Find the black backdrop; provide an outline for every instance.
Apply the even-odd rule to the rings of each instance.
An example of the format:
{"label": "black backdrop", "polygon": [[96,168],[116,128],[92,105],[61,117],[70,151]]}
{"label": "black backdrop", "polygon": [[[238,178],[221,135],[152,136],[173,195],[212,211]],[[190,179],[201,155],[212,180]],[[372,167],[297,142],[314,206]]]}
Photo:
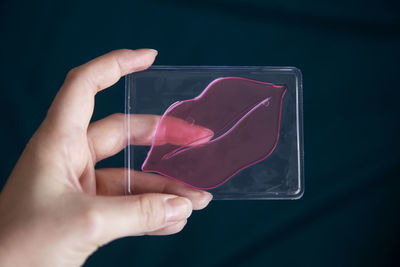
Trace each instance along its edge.
{"label": "black backdrop", "polygon": [[[87,262],[86,266],[210,266],[248,266],[356,266],[395,265],[398,260],[396,246],[400,245],[398,195],[400,184],[399,148],[400,6],[397,1],[352,1],[348,0],[310,1],[264,1],[248,0],[228,1],[224,0],[206,1],[77,1],[0,1],[0,116],[1,120],[0,187],[4,183],[24,146],[39,124],[69,69],[113,49],[151,47],[160,51],[155,64],[176,65],[290,65],[300,67],[304,77],[305,167],[306,189],[304,197],[297,201],[213,201],[206,210],[194,213],[183,231],[176,235],[165,237],[138,237],[119,240],[99,249]],[[115,112],[123,112],[123,82],[96,96],[95,120]],[[122,161],[121,155],[99,164],[103,166],[120,166]]]}

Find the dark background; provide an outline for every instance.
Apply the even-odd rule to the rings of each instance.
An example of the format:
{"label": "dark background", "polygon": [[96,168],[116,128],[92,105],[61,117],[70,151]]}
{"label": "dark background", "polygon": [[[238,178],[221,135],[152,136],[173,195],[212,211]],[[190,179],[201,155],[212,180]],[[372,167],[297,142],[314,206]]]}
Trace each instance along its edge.
{"label": "dark background", "polygon": [[[354,1],[346,0],[312,1],[258,1],[252,0],[230,1],[77,1],[9,1],[0,1],[0,117],[1,121],[0,186],[4,183],[23,148],[41,121],[69,69],[113,49],[150,47],[160,50],[155,65],[295,65],[302,70],[304,81],[305,175],[306,187],[304,198],[296,201],[213,201],[205,211],[194,212],[183,232],[169,237],[138,237],[119,240],[99,249],[87,262],[86,266],[237,266],[391,266],[399,263],[398,249],[400,245],[399,214],[400,162],[399,158],[400,5],[398,1]],[[123,82],[97,96],[94,120],[115,112],[123,112]],[[104,166],[122,165],[119,157],[101,163]]]}

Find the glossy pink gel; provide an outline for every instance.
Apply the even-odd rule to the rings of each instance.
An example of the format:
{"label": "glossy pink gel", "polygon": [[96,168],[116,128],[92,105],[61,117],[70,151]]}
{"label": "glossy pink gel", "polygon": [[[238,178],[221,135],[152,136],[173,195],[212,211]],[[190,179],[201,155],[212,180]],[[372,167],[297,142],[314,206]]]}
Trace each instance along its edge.
{"label": "glossy pink gel", "polygon": [[[166,110],[159,123],[152,146],[142,167],[143,172],[155,172],[199,189],[211,189],[221,185],[241,170],[267,158],[274,150],[278,141],[283,97],[286,91],[286,86],[262,82],[239,77],[224,77],[212,81],[202,93],[196,98],[175,103]],[[173,129],[170,122],[177,119],[183,120],[194,129],[202,129],[194,134],[182,129]],[[179,142],[165,142],[169,132],[181,139]]]}

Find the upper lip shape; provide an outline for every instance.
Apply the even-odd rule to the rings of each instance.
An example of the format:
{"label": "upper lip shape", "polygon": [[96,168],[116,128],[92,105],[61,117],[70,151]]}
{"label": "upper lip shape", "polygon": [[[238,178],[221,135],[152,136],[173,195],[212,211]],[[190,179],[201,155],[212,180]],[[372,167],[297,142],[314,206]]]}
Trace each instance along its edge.
{"label": "upper lip shape", "polygon": [[[285,85],[279,85],[238,77],[223,77],[212,81],[202,93],[195,98],[178,102],[169,107],[160,120],[151,148],[141,169],[146,172],[155,172],[179,181],[197,189],[210,189],[220,186],[241,170],[263,160],[271,154],[275,148],[278,141],[283,97],[287,89]],[[159,145],[157,139],[161,128],[169,116],[181,119],[187,122],[207,128],[203,136],[199,136],[184,144],[179,145],[170,143]]]}

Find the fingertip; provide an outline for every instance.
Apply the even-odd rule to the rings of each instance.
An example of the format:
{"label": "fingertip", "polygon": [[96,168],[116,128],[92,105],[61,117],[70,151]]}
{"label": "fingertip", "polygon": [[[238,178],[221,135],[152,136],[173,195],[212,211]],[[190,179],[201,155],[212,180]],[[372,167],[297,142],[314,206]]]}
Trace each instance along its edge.
{"label": "fingertip", "polygon": [[214,134],[215,133],[211,130],[207,128],[203,128],[201,129],[200,129],[191,136],[191,139],[195,139],[193,140],[192,140],[186,145],[193,146],[205,143],[209,141],[213,138]]}
{"label": "fingertip", "polygon": [[213,197],[212,194],[206,191],[197,191],[199,192],[197,197],[196,197],[192,200],[193,204],[193,209],[196,210],[200,210],[206,208],[211,201]]}
{"label": "fingertip", "polygon": [[141,71],[146,69],[152,65],[158,52],[157,50],[153,49],[145,48],[141,48],[143,49],[138,49],[134,50],[128,49],[117,50],[116,52],[118,55],[116,58],[120,67],[122,76],[134,72]]}
{"label": "fingertip", "polygon": [[138,53],[148,54],[154,57],[156,57],[158,55],[158,51],[156,49],[150,48],[142,48],[133,50],[126,49],[133,52],[137,54]]}
{"label": "fingertip", "polygon": [[150,235],[170,235],[178,233],[183,230],[183,229],[187,223],[187,219],[183,220],[167,226],[163,228],[146,234]]}
{"label": "fingertip", "polygon": [[204,191],[205,192],[205,196],[206,194],[208,198],[208,202],[210,202],[213,198],[213,196],[210,192]]}
{"label": "fingertip", "polygon": [[158,54],[158,50],[150,48],[147,50],[150,50],[154,55],[155,56],[159,55]]}
{"label": "fingertip", "polygon": [[192,188],[189,187],[180,183],[173,181],[170,185],[165,187],[166,191],[164,192],[182,196],[190,200],[191,201],[193,210],[200,210],[205,208],[213,198],[212,194],[206,191]]}

